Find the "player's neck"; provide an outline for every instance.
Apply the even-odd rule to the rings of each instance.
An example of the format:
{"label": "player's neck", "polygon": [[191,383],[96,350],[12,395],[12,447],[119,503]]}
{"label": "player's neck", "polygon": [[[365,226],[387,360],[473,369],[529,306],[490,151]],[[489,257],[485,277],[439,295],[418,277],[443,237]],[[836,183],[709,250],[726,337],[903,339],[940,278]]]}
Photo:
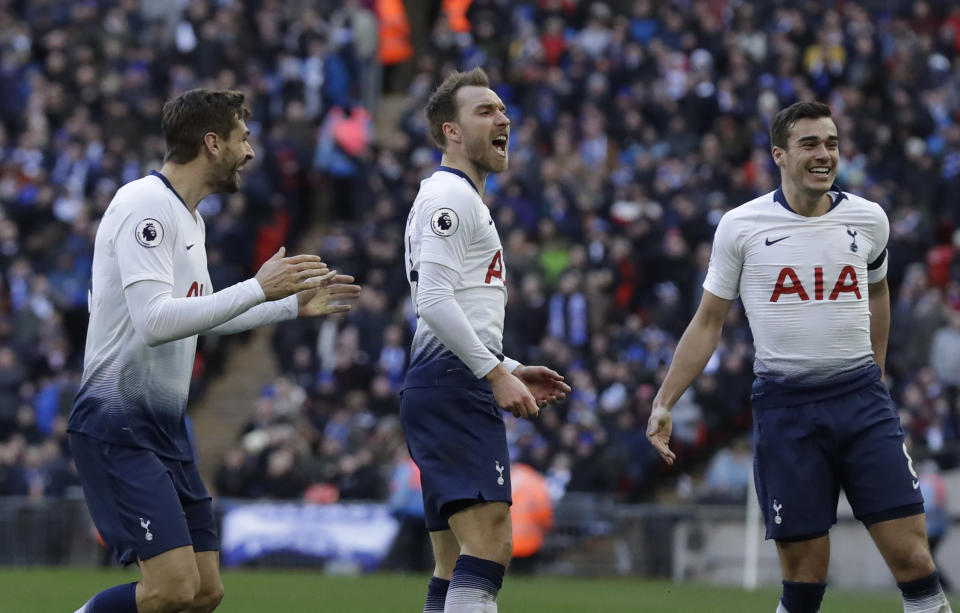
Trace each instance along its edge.
{"label": "player's neck", "polygon": [[828,212],[831,206],[832,200],[828,193],[822,193],[810,192],[794,186],[788,182],[783,182],[781,187],[785,199],[789,207],[795,212],[800,215],[808,217],[818,217]]}
{"label": "player's neck", "polygon": [[165,162],[159,172],[165,176],[173,188],[182,199],[191,215],[195,215],[198,203],[213,192],[204,179],[207,173],[197,165],[196,161],[185,164],[177,164],[169,162]]}
{"label": "player's neck", "polygon": [[459,170],[467,175],[473,183],[481,197],[485,194],[485,183],[488,173],[477,169],[474,164],[467,161],[463,161],[446,153],[442,156],[441,165]]}

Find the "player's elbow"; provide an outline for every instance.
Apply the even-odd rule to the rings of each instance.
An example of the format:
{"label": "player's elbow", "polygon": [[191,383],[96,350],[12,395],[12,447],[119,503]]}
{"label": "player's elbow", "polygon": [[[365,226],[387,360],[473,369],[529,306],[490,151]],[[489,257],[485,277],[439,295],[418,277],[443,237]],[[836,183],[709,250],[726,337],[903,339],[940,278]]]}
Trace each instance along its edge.
{"label": "player's elbow", "polygon": [[153,333],[147,329],[138,330],[138,334],[147,346],[153,348],[165,343],[167,340]]}
{"label": "player's elbow", "polygon": [[423,299],[417,301],[417,314],[430,326],[431,322],[437,318],[438,310],[435,308],[443,303],[442,299]]}
{"label": "player's elbow", "polygon": [[708,312],[697,312],[689,325],[686,332],[709,340],[719,339],[723,328],[724,318],[719,317],[714,313]]}
{"label": "player's elbow", "polygon": [[153,320],[149,315],[144,318],[139,320],[135,318],[133,322],[134,328],[141,339],[148,347],[155,347],[170,341],[171,340],[160,333],[158,322]]}

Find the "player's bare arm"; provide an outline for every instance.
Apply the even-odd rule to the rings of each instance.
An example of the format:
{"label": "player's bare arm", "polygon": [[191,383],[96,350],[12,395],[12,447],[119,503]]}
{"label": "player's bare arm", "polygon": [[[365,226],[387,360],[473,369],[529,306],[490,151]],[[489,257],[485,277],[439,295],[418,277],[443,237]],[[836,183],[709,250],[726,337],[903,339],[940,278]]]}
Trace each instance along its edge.
{"label": "player's bare arm", "polygon": [[692,320],[681,337],[664,381],[653,402],[652,412],[648,422],[647,437],[668,465],[672,465],[676,456],[669,448],[669,441],[672,429],[671,409],[680,397],[702,371],[718,344],[724,321],[733,301],[720,298],[705,290],[697,311]]}
{"label": "player's bare arm", "polygon": [[870,319],[870,334],[871,344],[874,354],[874,359],[884,374],[885,372],[885,361],[887,349],[890,324],[890,311],[889,292],[887,279],[883,278],[880,282],[868,284]]}
{"label": "player's bare arm", "polygon": [[351,309],[353,305],[343,302],[354,300],[359,297],[361,290],[359,285],[352,284],[354,280],[354,276],[337,274],[337,271],[333,270],[320,278],[321,285],[314,289],[298,292],[298,317],[316,317],[345,312]]}
{"label": "player's bare arm", "polygon": [[490,382],[496,403],[501,408],[509,411],[518,418],[530,418],[539,416],[539,408],[533,395],[524,382],[508,371],[502,364],[498,365],[486,375],[486,379]]}
{"label": "player's bare arm", "polygon": [[260,284],[267,301],[278,300],[302,291],[317,289],[325,282],[323,277],[329,273],[329,269],[319,256],[306,254],[289,257],[284,257],[286,248],[282,247],[274,255],[261,266],[255,277]]}

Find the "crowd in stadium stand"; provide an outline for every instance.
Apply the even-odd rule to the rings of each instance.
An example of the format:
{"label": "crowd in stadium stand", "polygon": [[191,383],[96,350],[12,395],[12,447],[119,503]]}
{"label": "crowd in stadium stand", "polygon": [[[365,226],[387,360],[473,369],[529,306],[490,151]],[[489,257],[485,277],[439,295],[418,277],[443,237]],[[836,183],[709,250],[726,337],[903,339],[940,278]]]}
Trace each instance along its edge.
{"label": "crowd in stadium stand", "polygon": [[[512,120],[509,171],[487,178],[486,197],[504,244],[509,289],[504,352],[522,362],[547,364],[563,373],[575,391],[533,422],[506,418],[511,455],[546,474],[554,498],[568,491],[615,493],[620,500],[648,499],[666,474],[704,473],[703,481],[676,480],[679,495],[721,501],[743,499],[748,473],[752,340],[741,308],[731,311],[719,350],[673,412],[677,467],[668,472],[643,435],[652,398],[699,299],[714,227],[725,210],[777,188],[779,176],[769,156],[768,122],[777,110],[801,98],[829,102],[841,134],[839,185],[884,205],[890,220],[891,331],[886,375],[912,446],[950,468],[960,464],[960,173],[960,10],[945,2],[887,2],[883,13],[846,1],[841,9],[722,1],[604,2],[473,0],[463,22],[440,14],[413,62],[405,110],[392,134],[373,135],[379,84],[373,15],[361,1],[320,8],[268,1],[192,2],[182,14],[175,3],[113,3],[31,2],[0,14],[0,277],[0,494],[57,495],[72,483],[61,432],[81,368],[86,286],[96,222],[116,187],[158,166],[163,150],[158,114],[163,98],[195,86],[239,87],[251,94],[253,143],[257,156],[239,194],[204,201],[211,275],[218,289],[249,276],[259,261],[313,222],[326,224],[321,253],[338,270],[356,275],[365,288],[359,304],[345,319],[281,323],[273,344],[283,376],[263,390],[214,480],[220,496],[317,500],[388,498],[392,468],[404,458],[396,408],[415,320],[402,263],[404,222],[420,181],[440,162],[421,114],[427,95],[448,71],[484,65]],[[209,379],[225,348],[206,343],[198,361],[197,384]]]}

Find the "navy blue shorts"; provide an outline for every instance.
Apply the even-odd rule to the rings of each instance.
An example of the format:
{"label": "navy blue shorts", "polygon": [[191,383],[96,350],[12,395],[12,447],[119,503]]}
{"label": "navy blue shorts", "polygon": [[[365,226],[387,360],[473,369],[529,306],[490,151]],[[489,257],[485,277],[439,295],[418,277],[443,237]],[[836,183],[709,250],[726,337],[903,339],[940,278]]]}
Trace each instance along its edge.
{"label": "navy blue shorts", "polygon": [[496,404],[489,384],[484,380],[477,380],[461,360],[451,357],[432,360],[429,364],[410,369],[401,392],[400,415],[405,437],[411,456],[420,469],[427,529],[433,531],[449,529],[448,517],[473,502],[511,502],[511,486],[505,426],[500,408]]}
{"label": "navy blue shorts", "polygon": [[124,565],[147,559],[179,547],[192,545],[195,551],[218,551],[219,543],[211,498],[202,481],[195,462],[183,462],[159,457],[151,450],[115,445],[81,433],[71,432],[67,436],[82,484],[90,514],[99,533],[118,561]]}
{"label": "navy blue shorts", "polygon": [[875,364],[821,386],[787,386],[760,378],[754,383],[754,473],[759,503],[764,514],[767,538],[788,541],[804,540],[825,535],[836,521],[839,492],[843,489],[857,519],[869,526],[877,522],[923,513],[923,504],[916,469],[907,453],[898,414]]}

